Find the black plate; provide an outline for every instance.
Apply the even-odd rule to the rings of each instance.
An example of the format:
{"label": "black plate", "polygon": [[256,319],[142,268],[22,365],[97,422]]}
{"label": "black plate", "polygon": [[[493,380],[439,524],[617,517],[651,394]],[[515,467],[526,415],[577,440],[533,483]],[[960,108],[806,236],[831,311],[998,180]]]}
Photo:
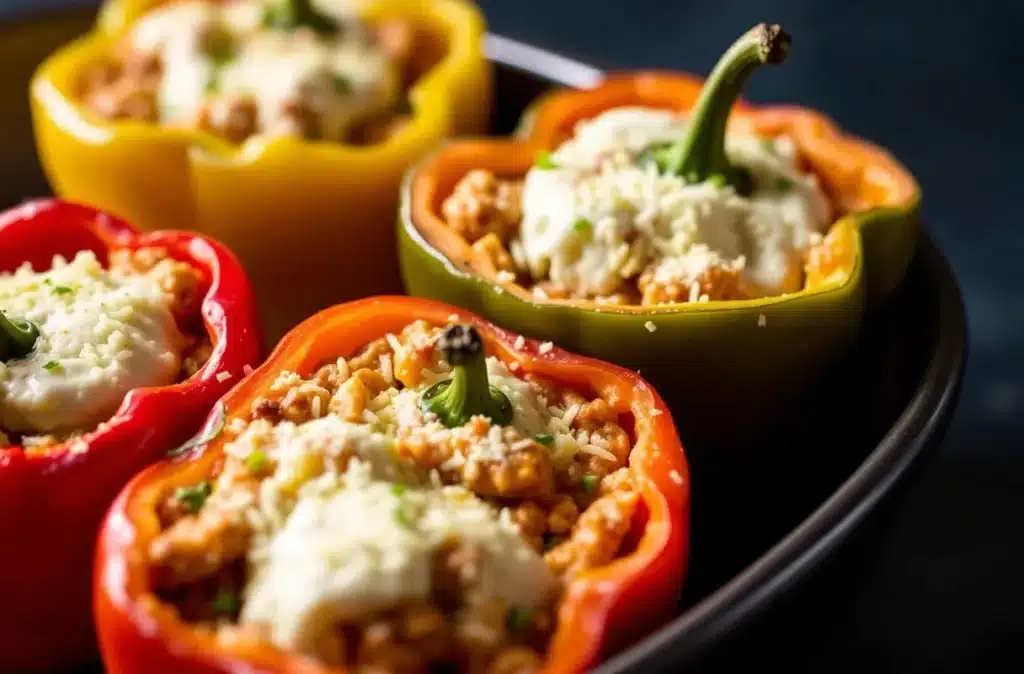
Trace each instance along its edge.
{"label": "black plate", "polygon": [[[888,306],[874,313],[856,351],[844,365],[828,375],[782,436],[766,437],[741,465],[720,462],[711,446],[689,446],[693,489],[693,523],[691,571],[678,616],[661,630],[601,666],[601,674],[657,671],[687,665],[701,669],[711,666],[708,659],[796,589],[807,587],[813,573],[832,560],[828,574],[856,573],[859,560],[870,553],[870,537],[853,535],[882,529],[898,488],[903,488],[941,438],[956,402],[965,356],[965,317],[960,295],[949,265],[925,232],[919,239],[918,253],[902,289]],[[77,8],[46,14],[34,12],[0,24],[0,86],[2,143],[0,147],[0,208],[48,192],[35,158],[26,99],[30,71],[50,50],[88,28],[91,14],[76,1]],[[586,86],[601,76],[599,70],[501,37],[491,36],[487,49],[499,68],[494,133],[506,133],[514,126],[524,106],[552,85]]]}

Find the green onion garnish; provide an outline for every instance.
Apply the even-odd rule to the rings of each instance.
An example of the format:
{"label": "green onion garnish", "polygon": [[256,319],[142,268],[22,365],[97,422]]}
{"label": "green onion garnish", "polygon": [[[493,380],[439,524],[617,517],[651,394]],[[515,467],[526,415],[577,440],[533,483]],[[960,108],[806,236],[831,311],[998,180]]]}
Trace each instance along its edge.
{"label": "green onion garnish", "polygon": [[536,155],[534,167],[543,170],[551,170],[559,168],[559,167],[553,159],[551,153],[547,151],[541,151]]}
{"label": "green onion garnish", "polygon": [[208,481],[204,480],[192,486],[184,487],[179,487],[174,494],[174,499],[185,505],[188,511],[192,513],[199,512],[212,492],[212,484]]}
{"label": "green onion garnish", "polygon": [[265,452],[261,450],[255,449],[248,454],[245,459],[245,466],[252,472],[258,472],[267,465],[268,458]]}

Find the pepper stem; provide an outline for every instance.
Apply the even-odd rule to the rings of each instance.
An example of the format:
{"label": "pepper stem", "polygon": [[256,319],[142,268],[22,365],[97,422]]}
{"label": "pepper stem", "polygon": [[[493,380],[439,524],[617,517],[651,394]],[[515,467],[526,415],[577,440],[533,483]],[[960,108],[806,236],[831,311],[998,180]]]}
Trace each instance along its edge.
{"label": "pepper stem", "polygon": [[282,30],[293,30],[300,27],[305,26],[322,33],[332,33],[338,30],[338,24],[332,19],[318,10],[313,4],[312,0],[267,0],[264,6],[264,23],[267,27]]}
{"label": "pepper stem", "polygon": [[747,172],[730,164],[725,152],[726,127],[730,112],[742,89],[754,71],[764,64],[780,64],[785,60],[791,41],[790,36],[777,25],[759,24],[740,37],[722,56],[707,79],[692,113],[685,135],[667,150],[664,167],[666,173],[683,177],[687,182],[696,183],[713,179],[731,185],[743,194],[750,191],[750,177]]}
{"label": "pepper stem", "polygon": [[39,329],[35,324],[27,320],[13,319],[6,316],[4,312],[0,310],[0,362],[25,357],[31,352],[39,335]]}
{"label": "pepper stem", "polygon": [[475,327],[463,325],[452,325],[445,329],[438,341],[438,347],[446,361],[453,366],[452,377],[435,384],[422,393],[420,405],[423,412],[436,414],[445,426],[451,428],[463,425],[476,415],[487,416],[495,425],[505,425],[511,422],[513,415],[512,406],[507,396],[489,383],[482,341]]}

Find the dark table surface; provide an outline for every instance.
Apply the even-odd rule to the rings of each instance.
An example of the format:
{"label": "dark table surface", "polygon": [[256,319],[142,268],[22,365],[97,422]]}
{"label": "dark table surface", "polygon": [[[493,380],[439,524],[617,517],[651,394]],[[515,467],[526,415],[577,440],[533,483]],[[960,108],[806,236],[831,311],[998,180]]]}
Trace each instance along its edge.
{"label": "dark table surface", "polygon": [[[1024,670],[1020,641],[1024,634],[1024,541],[1019,524],[1024,512],[1024,459],[1020,440],[1024,426],[1024,211],[1023,172],[1016,166],[1024,151],[1024,89],[1012,60],[1019,47],[1024,7],[1022,1],[822,0],[515,0],[479,0],[494,31],[559,51],[603,68],[666,67],[706,73],[725,45],[758,20],[781,23],[794,37],[794,45],[785,68],[756,75],[746,94],[754,102],[791,101],[824,111],[850,131],[887,147],[917,175],[923,187],[925,223],[952,262],[966,298],[971,336],[969,362],[963,398],[943,448],[901,505],[882,540],[852,579],[858,588],[833,602],[827,588],[772,618],[753,641],[740,643],[723,668],[765,671],[979,672]],[[0,10],[47,5],[42,0],[0,0]]]}

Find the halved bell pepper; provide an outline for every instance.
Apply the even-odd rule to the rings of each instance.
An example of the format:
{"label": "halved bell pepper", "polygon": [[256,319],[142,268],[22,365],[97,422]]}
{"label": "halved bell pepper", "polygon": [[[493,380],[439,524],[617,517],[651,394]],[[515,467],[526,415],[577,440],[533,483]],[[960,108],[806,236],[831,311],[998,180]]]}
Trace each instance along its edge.
{"label": "halved bell pepper", "polygon": [[55,254],[71,260],[79,251],[92,250],[104,264],[111,250],[161,246],[202,273],[207,287],[200,311],[214,350],[203,368],[181,384],[131,391],[111,419],[75,441],[40,451],[29,451],[17,446],[0,447],[0,542],[0,671],[46,670],[92,659],[96,653],[90,594],[95,536],[104,513],[129,479],[195,433],[219,397],[243,376],[245,369],[257,365],[261,354],[255,303],[248,280],[236,258],[221,244],[201,236],[180,232],[140,233],[125,222],[91,208],[54,200],[30,202],[0,215],[0,272],[10,272],[28,261],[37,269],[48,269]]}
{"label": "halved bell pepper", "polygon": [[[207,430],[222,427],[225,419],[247,414],[254,399],[269,387],[283,369],[306,375],[323,363],[356,353],[362,346],[419,318],[438,325],[454,322],[473,325],[491,354],[505,361],[518,363],[523,373],[535,373],[562,384],[596,392],[634,420],[635,443],[629,463],[644,503],[630,551],[609,565],[581,575],[567,587],[544,671],[549,674],[579,674],[609,654],[658,624],[674,611],[684,577],[688,553],[689,515],[689,475],[685,457],[668,410],[656,392],[634,372],[555,349],[548,350],[535,341],[517,342],[517,336],[456,307],[426,300],[403,297],[377,297],[332,307],[307,320],[283,339],[265,364],[223,399],[223,410],[212,415]],[[339,671],[266,645],[234,647],[179,620],[176,610],[158,599],[147,568],[147,547],[161,529],[157,509],[168,488],[204,480],[222,457],[223,441],[215,438],[185,456],[158,464],[139,475],[122,493],[106,519],[98,544],[95,590],[96,615],[104,661],[109,674],[221,673],[246,671],[323,673]]]}
{"label": "halved bell pepper", "polygon": [[[457,303],[524,334],[554,341],[574,351],[637,369],[674,403],[680,401],[678,420],[686,438],[691,421],[707,421],[707,414],[726,415],[726,428],[757,438],[788,393],[797,392],[855,341],[868,302],[880,302],[898,285],[914,253],[920,195],[915,179],[884,150],[840,132],[832,122],[819,113],[791,106],[753,107],[738,99],[739,89],[754,67],[768,58],[760,48],[767,26],[759,26],[738,41],[714,70],[705,88],[701,79],[681,73],[647,72],[614,74],[590,90],[558,90],[544,96],[529,109],[513,139],[468,139],[448,144],[408,173],[403,191],[398,227],[403,280],[409,293]],[[496,269],[444,223],[440,205],[470,169],[489,169],[499,176],[523,176],[540,152],[551,150],[570,136],[578,122],[626,105],[691,112],[687,150],[691,165],[707,173],[723,162],[721,142],[726,125],[769,137],[788,134],[842,215],[831,228],[821,253],[809,256],[804,290],[786,295],[750,300],[642,306],[607,306],[585,301],[539,299],[517,283],[499,281]]]}
{"label": "halved bell pepper", "polygon": [[360,0],[367,21],[398,17],[410,19],[418,31],[416,57],[433,66],[407,91],[414,120],[402,130],[378,146],[356,146],[282,138],[268,141],[257,138],[233,146],[205,133],[130,121],[106,122],[87,112],[76,99],[78,77],[84,68],[107,56],[113,44],[144,11],[160,4],[162,0],[106,0],[93,32],[59,50],[38,68],[31,85],[31,103],[38,151],[48,179],[57,195],[95,205],[148,229],[189,229],[213,236],[229,245],[242,260],[256,289],[269,339],[274,341],[295,324],[322,308],[347,299],[400,290],[393,226],[394,208],[403,171],[448,135],[483,132],[489,117],[493,74],[482,50],[485,22],[473,4],[463,0]]}

